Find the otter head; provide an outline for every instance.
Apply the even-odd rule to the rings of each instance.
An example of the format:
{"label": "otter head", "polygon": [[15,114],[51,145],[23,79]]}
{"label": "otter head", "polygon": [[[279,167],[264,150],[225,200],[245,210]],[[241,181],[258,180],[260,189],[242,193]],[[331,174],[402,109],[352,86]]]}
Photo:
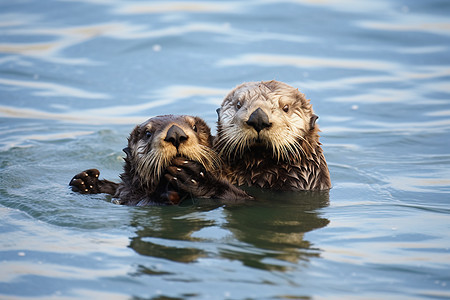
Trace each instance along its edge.
{"label": "otter head", "polygon": [[279,161],[300,161],[302,156],[309,158],[318,144],[318,129],[315,123],[318,117],[314,113],[311,105],[302,93],[287,84],[276,81],[269,81],[265,82],[252,82],[239,85],[227,95],[218,111],[219,118],[218,123],[218,138],[215,146],[222,157],[232,160],[243,155],[250,150],[270,152],[271,156]]}
{"label": "otter head", "polygon": [[150,188],[150,190],[154,189],[159,182],[164,171],[170,164],[173,159],[178,156],[201,163],[209,172],[218,169],[219,161],[215,152],[211,149],[212,145],[212,140],[210,129],[204,121],[197,117],[185,116],[165,115],[152,118],[139,125],[132,131],[128,140],[128,148],[123,149],[127,156],[126,160],[133,168],[133,172],[138,178],[141,184]]}

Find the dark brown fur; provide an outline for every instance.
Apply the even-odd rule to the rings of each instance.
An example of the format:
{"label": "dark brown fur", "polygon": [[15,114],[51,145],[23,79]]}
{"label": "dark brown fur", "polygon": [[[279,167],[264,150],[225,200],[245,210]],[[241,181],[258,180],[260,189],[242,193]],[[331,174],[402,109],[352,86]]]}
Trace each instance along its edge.
{"label": "dark brown fur", "polygon": [[220,160],[217,155],[212,149],[212,139],[209,128],[203,120],[197,117],[166,115],[152,118],[134,128],[128,139],[128,147],[123,150],[127,155],[125,159],[124,171],[120,176],[122,181],[118,183],[105,180],[99,180],[99,171],[95,169],[87,170],[76,175],[70,182],[73,191],[90,194],[99,193],[107,193],[118,199],[114,201],[119,204],[144,206],[145,205],[154,205],[177,204],[186,196],[232,200],[251,199],[248,195],[221,178]]}
{"label": "dark brown fur", "polygon": [[325,190],[331,188],[331,184],[329,172],[319,141],[319,129],[315,123],[317,118],[312,109],[310,102],[296,89],[284,83],[275,81],[245,83],[238,86],[226,96],[219,110],[218,131],[214,147],[221,157],[225,165],[224,170],[226,176],[234,184],[281,190],[297,191],[302,190]]}

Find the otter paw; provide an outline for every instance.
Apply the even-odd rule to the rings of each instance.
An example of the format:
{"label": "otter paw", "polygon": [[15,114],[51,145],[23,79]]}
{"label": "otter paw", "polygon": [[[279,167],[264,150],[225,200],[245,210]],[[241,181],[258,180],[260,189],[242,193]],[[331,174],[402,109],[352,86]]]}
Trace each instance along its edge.
{"label": "otter paw", "polygon": [[93,194],[100,193],[99,180],[100,171],[96,169],[90,169],[82,172],[78,174],[73,177],[69,184],[74,192],[77,192],[83,194]]}
{"label": "otter paw", "polygon": [[193,161],[187,160],[183,158],[177,157],[172,161],[172,165],[167,168],[166,172],[165,177],[171,184],[175,186],[182,191],[189,193],[195,197],[210,197],[211,190],[214,186],[211,181],[209,173],[207,173],[204,167],[200,163]]}

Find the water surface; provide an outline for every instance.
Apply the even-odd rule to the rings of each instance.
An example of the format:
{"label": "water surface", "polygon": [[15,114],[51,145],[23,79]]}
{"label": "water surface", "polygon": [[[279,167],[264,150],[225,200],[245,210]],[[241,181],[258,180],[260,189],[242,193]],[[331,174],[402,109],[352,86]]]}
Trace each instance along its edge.
{"label": "water surface", "polygon": [[[300,299],[450,299],[450,77],[450,4],[446,1],[293,1],[181,1],[22,1],[0,1],[0,298],[9,299]],[[333,189],[328,193],[258,193],[258,203],[229,206],[196,200],[178,207],[135,208],[112,205],[106,195],[85,196],[72,193],[66,186],[73,175],[83,169],[97,167],[105,178],[118,181],[126,138],[134,126],[152,116],[169,113],[197,115],[205,119],[215,132],[216,108],[228,91],[241,82],[276,79],[299,88],[312,101],[322,133],[321,139],[332,177]]]}

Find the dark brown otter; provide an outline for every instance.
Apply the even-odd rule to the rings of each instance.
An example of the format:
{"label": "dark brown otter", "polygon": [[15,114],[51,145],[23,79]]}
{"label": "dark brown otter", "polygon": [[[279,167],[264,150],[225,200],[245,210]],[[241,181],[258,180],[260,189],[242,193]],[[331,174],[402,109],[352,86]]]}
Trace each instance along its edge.
{"label": "dark brown otter", "polygon": [[122,180],[119,184],[106,180],[99,180],[99,171],[95,169],[86,170],[76,175],[69,184],[73,191],[87,194],[108,193],[119,199],[114,202],[120,204],[145,206],[143,205],[177,204],[186,196],[227,200],[251,199],[247,194],[221,178],[221,163],[219,158],[212,148],[212,138],[210,129],[204,121],[198,117],[165,115],[152,118],[134,128],[128,139],[128,147],[123,150],[126,154],[124,171],[120,176]]}
{"label": "dark brown otter", "polygon": [[314,113],[309,100],[296,89],[284,83],[273,80],[264,82],[250,82],[239,85],[227,95],[218,111],[218,131],[214,146],[225,164],[224,169],[225,174],[232,183],[239,185],[254,186],[279,190],[323,190],[331,188],[329,171],[319,141],[319,130],[316,124],[317,117]]}

